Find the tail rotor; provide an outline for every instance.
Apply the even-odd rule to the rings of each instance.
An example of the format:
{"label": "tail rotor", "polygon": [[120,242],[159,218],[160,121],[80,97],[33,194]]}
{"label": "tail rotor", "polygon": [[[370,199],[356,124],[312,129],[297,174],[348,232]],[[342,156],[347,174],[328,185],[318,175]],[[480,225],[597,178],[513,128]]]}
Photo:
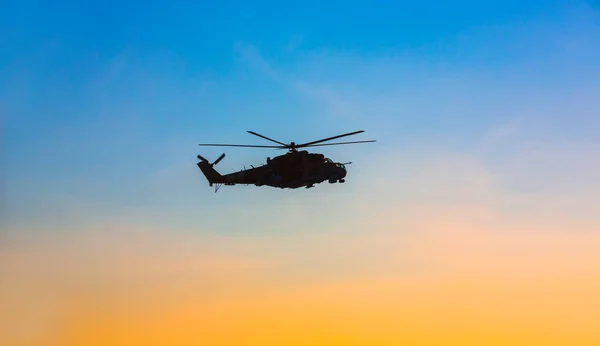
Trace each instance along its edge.
{"label": "tail rotor", "polygon": [[[217,164],[225,157],[225,153],[224,153],[212,163],[209,163],[209,166],[212,167]],[[198,153],[197,158],[200,160],[204,162],[208,163],[208,160],[200,155]]]}

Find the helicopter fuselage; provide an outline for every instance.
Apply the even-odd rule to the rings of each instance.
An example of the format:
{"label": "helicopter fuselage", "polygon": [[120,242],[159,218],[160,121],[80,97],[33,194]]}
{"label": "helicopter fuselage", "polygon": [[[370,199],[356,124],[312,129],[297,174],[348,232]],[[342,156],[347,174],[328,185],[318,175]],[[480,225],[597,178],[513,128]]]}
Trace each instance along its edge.
{"label": "helicopter fuselage", "polygon": [[206,177],[210,185],[216,184],[231,185],[244,185],[267,186],[279,188],[289,188],[293,189],[301,187],[305,187],[309,188],[325,181],[332,183],[338,182],[343,183],[347,172],[343,164],[334,162],[321,154],[309,153],[306,151],[294,151],[272,158],[267,158],[267,163],[261,166],[242,170],[224,175],[220,175],[207,161],[202,160],[196,164]]}

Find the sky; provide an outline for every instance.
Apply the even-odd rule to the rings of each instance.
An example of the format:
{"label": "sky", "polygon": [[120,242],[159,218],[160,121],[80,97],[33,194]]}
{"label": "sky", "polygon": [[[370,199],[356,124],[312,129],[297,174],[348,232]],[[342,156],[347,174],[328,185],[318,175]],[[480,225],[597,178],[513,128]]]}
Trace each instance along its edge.
{"label": "sky", "polygon": [[[0,90],[2,206],[0,212],[0,345],[256,345],[507,345],[598,345],[600,337],[595,321],[600,320],[600,108],[600,5],[593,1],[508,1],[495,4],[463,0],[451,3],[390,1],[274,2],[81,2],[7,1],[0,12]],[[227,156],[215,167],[221,174],[256,165],[279,153],[266,149],[197,147],[197,143],[267,144],[248,129],[285,142],[304,142],[362,129],[354,140],[376,139],[376,143],[321,148],[320,152],[338,162],[351,162],[345,184],[321,184],[312,189],[285,190],[247,186],[223,186],[216,194],[196,166],[197,153],[213,161],[224,151]]]}

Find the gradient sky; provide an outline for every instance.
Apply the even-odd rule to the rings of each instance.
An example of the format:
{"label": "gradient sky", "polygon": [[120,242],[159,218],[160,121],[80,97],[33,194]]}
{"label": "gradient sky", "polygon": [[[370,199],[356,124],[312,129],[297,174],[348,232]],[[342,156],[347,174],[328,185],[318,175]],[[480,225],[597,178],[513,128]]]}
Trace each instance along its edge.
{"label": "gradient sky", "polygon": [[[600,167],[600,9],[597,1],[510,1],[493,4],[472,1],[438,2],[275,2],[153,3],[8,1],[0,12],[0,113],[2,121],[2,190],[0,262],[1,345],[283,345],[520,345],[598,345],[600,338]],[[294,190],[224,186],[216,195],[195,166],[197,153],[214,161],[224,150],[196,146],[201,142],[267,144],[245,132],[250,129],[282,141],[308,141],[359,129],[367,131],[354,139],[376,139],[378,143],[324,148],[320,151],[338,162],[353,161],[345,184]],[[261,162],[277,154],[271,150],[227,148],[227,156],[216,168],[223,173]]]}

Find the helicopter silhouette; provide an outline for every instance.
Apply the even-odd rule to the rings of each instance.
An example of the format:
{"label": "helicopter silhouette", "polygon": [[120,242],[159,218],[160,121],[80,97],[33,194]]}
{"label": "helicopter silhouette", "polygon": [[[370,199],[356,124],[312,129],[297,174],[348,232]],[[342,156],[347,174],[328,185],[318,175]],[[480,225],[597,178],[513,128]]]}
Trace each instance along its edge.
{"label": "helicopter silhouette", "polygon": [[266,164],[223,175],[216,171],[213,167],[225,157],[225,152],[212,163],[200,155],[196,155],[199,160],[197,165],[208,181],[210,187],[215,185],[215,194],[222,185],[245,185],[266,186],[284,189],[284,188],[295,189],[300,187],[311,188],[316,184],[326,181],[330,183],[344,183],[347,172],[345,165],[352,162],[340,163],[332,160],[319,153],[310,153],[306,150],[297,150],[303,148],[348,144],[377,142],[374,140],[343,142],[322,144],[324,142],[364,132],[363,130],[353,132],[301,144],[293,142],[287,144],[267,137],[252,131],[247,131],[248,133],[278,144],[279,145],[247,145],[225,144],[198,144],[202,146],[240,147],[284,149],[288,149],[287,153],[272,158],[267,157]]}

